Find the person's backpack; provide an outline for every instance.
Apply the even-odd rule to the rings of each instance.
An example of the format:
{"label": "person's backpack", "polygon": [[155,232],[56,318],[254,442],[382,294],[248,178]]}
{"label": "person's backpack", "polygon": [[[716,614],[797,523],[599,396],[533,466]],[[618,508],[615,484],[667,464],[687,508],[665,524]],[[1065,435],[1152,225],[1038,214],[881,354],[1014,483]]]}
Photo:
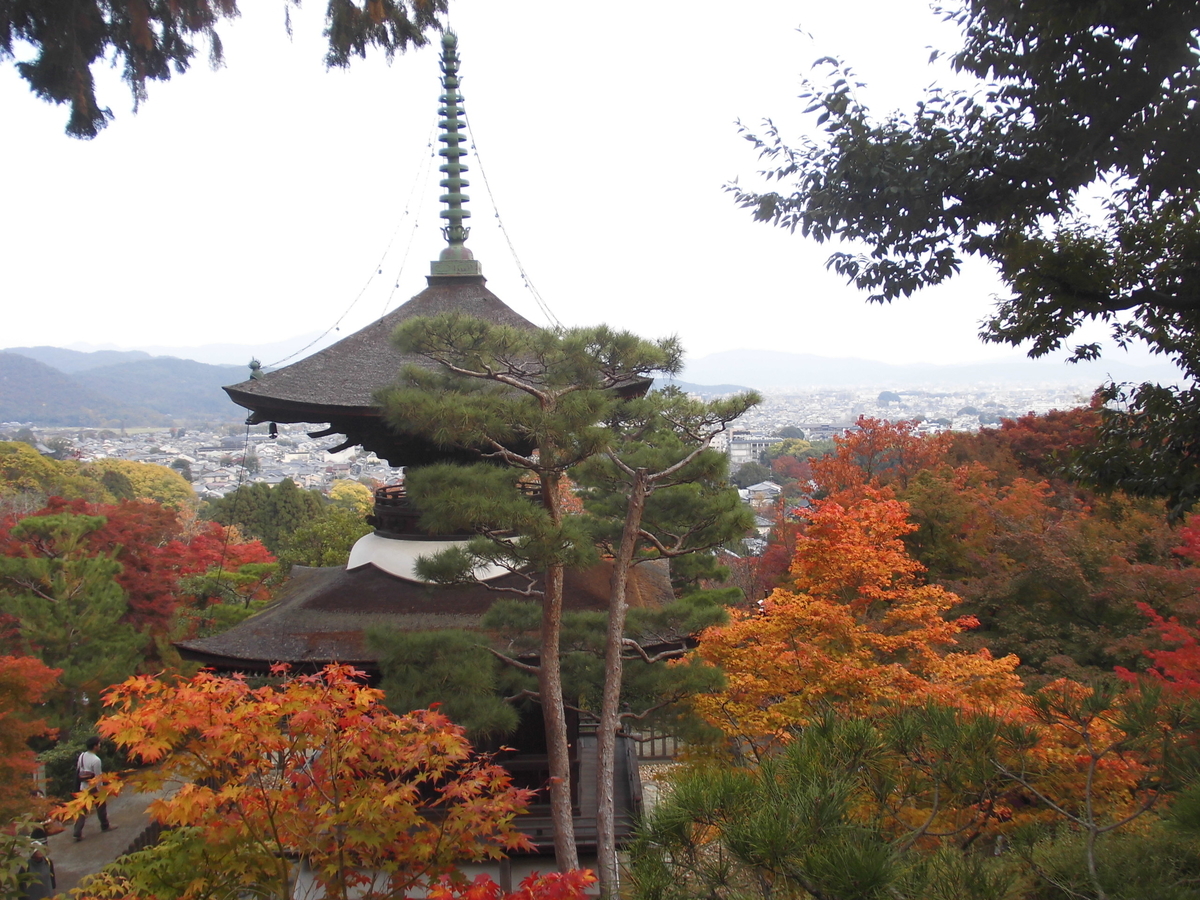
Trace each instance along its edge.
{"label": "person's backpack", "polygon": [[77,759],[76,765],[77,781],[77,786],[76,791],[80,790],[95,777],[95,773],[89,769],[85,769],[83,765],[83,759],[84,753],[80,753]]}

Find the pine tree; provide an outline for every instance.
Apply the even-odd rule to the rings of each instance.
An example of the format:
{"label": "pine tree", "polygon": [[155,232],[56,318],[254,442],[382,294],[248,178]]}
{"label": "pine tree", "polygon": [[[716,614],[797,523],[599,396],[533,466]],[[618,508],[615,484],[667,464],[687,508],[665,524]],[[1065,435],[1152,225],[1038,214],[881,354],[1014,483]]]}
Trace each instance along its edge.
{"label": "pine tree", "polygon": [[19,639],[23,653],[40,658],[45,664],[62,669],[61,682],[67,693],[61,712],[68,720],[82,715],[91,697],[131,674],[139,661],[145,638],[122,619],[128,611],[127,595],[116,579],[123,569],[113,553],[91,553],[87,548],[86,536],[107,524],[105,517],[65,514],[26,517],[13,527],[10,536],[26,544],[26,556],[0,556],[0,610],[19,620]]}
{"label": "pine tree", "polygon": [[598,730],[598,857],[602,893],[614,895],[618,881],[614,788],[617,733],[620,729],[624,660],[635,657],[647,662],[682,654],[683,647],[651,658],[637,641],[626,634],[627,586],[634,565],[656,559],[676,559],[742,537],[753,525],[752,515],[728,484],[726,456],[710,449],[713,438],[760,399],[753,392],[707,403],[690,399],[676,388],[622,403],[613,438],[606,452],[583,463],[577,477],[588,488],[584,505],[597,517],[598,535],[614,559],[604,656],[603,688]]}
{"label": "pine tree", "polygon": [[594,562],[596,549],[578,517],[565,513],[567,471],[611,445],[613,418],[622,393],[643,393],[649,373],[677,371],[682,350],[674,339],[651,342],[602,326],[588,329],[523,331],[453,313],[405,322],[393,338],[401,350],[435,363],[436,371],[410,365],[401,374],[400,384],[380,396],[392,426],[424,435],[447,449],[472,449],[482,461],[468,466],[440,464],[413,471],[408,479],[410,495],[423,511],[423,524],[444,534],[465,526],[484,529],[466,552],[430,560],[418,571],[431,580],[449,581],[467,576],[480,561],[498,564],[529,577],[523,594],[542,603],[538,665],[517,664],[538,678],[538,697],[545,719],[556,858],[561,870],[574,869],[578,864],[571,810],[570,772],[560,656],[564,571]]}

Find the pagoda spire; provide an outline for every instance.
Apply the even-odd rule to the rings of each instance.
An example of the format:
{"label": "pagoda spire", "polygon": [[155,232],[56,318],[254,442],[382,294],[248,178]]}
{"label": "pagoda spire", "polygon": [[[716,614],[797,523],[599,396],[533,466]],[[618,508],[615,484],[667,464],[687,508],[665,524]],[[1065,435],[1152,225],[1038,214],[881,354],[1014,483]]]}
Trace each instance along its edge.
{"label": "pagoda spire", "polygon": [[459,92],[457,37],[453,31],[443,33],[441,63],[443,92],[439,98],[440,127],[442,131],[439,140],[445,146],[438,151],[445,160],[438,170],[445,175],[439,185],[448,190],[438,198],[448,207],[440,212],[440,217],[448,221],[442,230],[448,244],[442,251],[438,260],[431,264],[431,275],[482,275],[480,264],[465,245],[470,230],[462,222],[471,215],[465,205],[469,198],[462,190],[470,184],[462,175],[469,169],[462,161],[467,152],[464,146],[466,139],[461,130],[465,125],[462,96]]}

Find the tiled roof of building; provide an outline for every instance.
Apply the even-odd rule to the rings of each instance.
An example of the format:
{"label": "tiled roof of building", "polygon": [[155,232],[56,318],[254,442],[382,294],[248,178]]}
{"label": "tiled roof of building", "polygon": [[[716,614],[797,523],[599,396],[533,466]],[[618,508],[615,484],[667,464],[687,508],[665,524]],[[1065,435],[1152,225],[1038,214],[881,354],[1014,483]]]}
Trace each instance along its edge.
{"label": "tiled roof of building", "polygon": [[[221,634],[177,643],[183,657],[222,669],[265,673],[274,662],[287,662],[306,670],[319,668],[330,662],[349,663],[373,672],[376,658],[366,645],[365,631],[377,625],[411,631],[478,627],[483,615],[497,599],[512,596],[477,585],[443,586],[419,583],[393,576],[369,565],[349,571],[341,567],[295,567],[276,604]],[[612,564],[604,562],[585,571],[569,571],[566,576],[564,602],[565,610],[607,609]],[[669,602],[673,597],[665,563],[636,566],[629,588],[628,603],[633,607],[653,607]],[[524,580],[512,575],[490,582],[495,585],[524,586]]]}
{"label": "tiled roof of building", "polygon": [[428,276],[430,286],[400,307],[344,339],[293,364],[224,389],[235,402],[255,412],[258,421],[295,422],[324,422],[331,411],[354,415],[379,415],[374,403],[374,392],[393,382],[402,366],[407,364],[432,365],[421,357],[403,354],[391,344],[391,334],[399,323],[420,316],[435,316],[449,311],[459,312],[499,324],[530,329],[537,327],[505,304],[485,286],[483,276]]}

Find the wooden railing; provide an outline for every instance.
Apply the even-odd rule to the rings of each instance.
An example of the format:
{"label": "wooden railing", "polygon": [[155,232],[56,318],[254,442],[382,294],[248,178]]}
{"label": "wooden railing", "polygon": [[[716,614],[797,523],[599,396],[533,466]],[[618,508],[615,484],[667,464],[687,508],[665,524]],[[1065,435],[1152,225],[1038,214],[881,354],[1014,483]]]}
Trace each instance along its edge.
{"label": "wooden railing", "polygon": [[677,756],[681,744],[675,735],[653,729],[644,729],[631,735],[633,739],[638,759],[642,762],[672,760]]}

